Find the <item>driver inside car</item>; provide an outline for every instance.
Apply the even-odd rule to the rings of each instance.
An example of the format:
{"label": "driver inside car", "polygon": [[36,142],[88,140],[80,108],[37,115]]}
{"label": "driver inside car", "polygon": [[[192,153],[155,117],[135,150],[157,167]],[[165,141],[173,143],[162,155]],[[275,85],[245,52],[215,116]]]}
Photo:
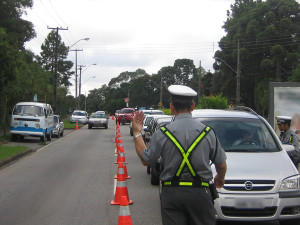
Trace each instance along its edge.
{"label": "driver inside car", "polygon": [[240,145],[245,144],[252,144],[254,143],[252,137],[253,139],[253,132],[252,132],[245,130],[240,131],[242,132],[242,137],[238,139],[234,142],[232,146]]}

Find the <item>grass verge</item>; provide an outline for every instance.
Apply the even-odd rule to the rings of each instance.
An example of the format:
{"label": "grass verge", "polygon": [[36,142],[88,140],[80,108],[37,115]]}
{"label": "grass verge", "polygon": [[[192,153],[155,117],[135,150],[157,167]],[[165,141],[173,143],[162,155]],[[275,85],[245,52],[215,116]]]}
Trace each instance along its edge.
{"label": "grass verge", "polygon": [[0,145],[0,161],[4,160],[16,155],[29,149],[28,147],[24,146],[6,146]]}
{"label": "grass verge", "polygon": [[[70,120],[63,120],[64,124],[64,128],[67,129],[75,129],[76,123],[70,123]],[[78,128],[79,127],[83,126],[83,124],[78,124]]]}

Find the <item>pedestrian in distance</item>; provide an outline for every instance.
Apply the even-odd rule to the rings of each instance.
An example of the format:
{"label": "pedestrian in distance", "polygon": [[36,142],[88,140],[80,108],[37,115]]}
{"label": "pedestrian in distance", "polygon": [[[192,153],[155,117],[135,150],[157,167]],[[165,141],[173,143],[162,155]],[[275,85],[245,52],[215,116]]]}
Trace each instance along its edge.
{"label": "pedestrian in distance", "polygon": [[[222,188],[225,182],[225,174],[227,169],[225,152],[222,148],[217,137],[211,128],[192,118],[192,112],[195,106],[194,98],[197,94],[194,90],[186,86],[180,85],[172,85],[167,89],[171,95],[170,109],[175,116],[174,121],[156,131],[151,137],[149,145],[147,149],[142,137],[142,125],[144,116],[142,111],[138,111],[133,119],[133,132],[136,150],[144,166],[153,164],[161,156],[163,169],[160,176],[160,180],[162,184],[161,203],[161,209],[162,221],[164,225],[215,225],[216,222],[215,217],[214,200],[217,196],[217,192],[216,188]],[[217,175],[213,178],[212,170],[210,165],[210,161],[215,164]],[[214,184],[209,183],[214,179]]]}
{"label": "pedestrian in distance", "polygon": [[299,137],[291,128],[291,122],[292,118],[287,116],[278,116],[276,117],[277,121],[277,124],[280,131],[280,135],[279,137],[282,144],[286,144],[293,145],[295,149],[296,150],[292,152],[288,152],[289,155],[297,169],[298,169],[298,165],[300,156],[299,149]]}

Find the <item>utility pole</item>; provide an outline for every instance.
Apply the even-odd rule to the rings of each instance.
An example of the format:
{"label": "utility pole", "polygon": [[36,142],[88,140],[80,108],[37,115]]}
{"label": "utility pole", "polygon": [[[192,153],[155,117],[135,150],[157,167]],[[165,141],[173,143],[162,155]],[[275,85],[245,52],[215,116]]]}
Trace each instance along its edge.
{"label": "utility pole", "polygon": [[75,57],[75,99],[76,103],[75,106],[77,110],[78,108],[77,93],[77,88],[78,90],[77,86],[78,80],[77,82],[78,77],[77,72],[77,52],[80,51],[84,51],[81,49],[82,50],[76,49],[72,50],[69,51],[74,51],[76,52]]}
{"label": "utility pole", "polygon": [[59,30],[68,30],[68,28],[58,28],[60,27],[53,28],[47,27],[47,29],[57,30],[56,31],[56,38],[55,55],[55,65],[54,76],[53,93],[53,110],[55,113],[56,109],[56,101],[57,85],[57,79],[58,75],[57,77],[58,63],[57,64],[58,56],[58,40]]}
{"label": "utility pole", "polygon": [[236,106],[240,105],[240,73],[241,75],[240,68],[240,48],[239,41],[238,39],[237,52],[237,72],[236,70],[237,76],[237,80],[236,95]]}
{"label": "utility pole", "polygon": [[198,86],[198,104],[200,104],[201,91],[201,87],[202,75],[201,71],[202,71],[201,65],[201,61],[200,59],[199,67],[199,71]]}
{"label": "utility pole", "polygon": [[78,109],[80,109],[80,102],[81,88],[81,79],[82,67],[85,67],[85,65],[79,65],[80,74],[79,75],[79,88],[78,103]]}

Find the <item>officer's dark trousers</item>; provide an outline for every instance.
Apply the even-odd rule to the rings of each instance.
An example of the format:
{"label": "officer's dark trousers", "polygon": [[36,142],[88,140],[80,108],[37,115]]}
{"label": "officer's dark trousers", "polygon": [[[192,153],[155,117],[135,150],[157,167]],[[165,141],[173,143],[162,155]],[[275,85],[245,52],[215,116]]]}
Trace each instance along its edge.
{"label": "officer's dark trousers", "polygon": [[178,187],[164,186],[162,190],[161,199],[161,212],[163,225],[216,225],[215,215],[215,211],[210,192],[207,188],[193,187]]}

